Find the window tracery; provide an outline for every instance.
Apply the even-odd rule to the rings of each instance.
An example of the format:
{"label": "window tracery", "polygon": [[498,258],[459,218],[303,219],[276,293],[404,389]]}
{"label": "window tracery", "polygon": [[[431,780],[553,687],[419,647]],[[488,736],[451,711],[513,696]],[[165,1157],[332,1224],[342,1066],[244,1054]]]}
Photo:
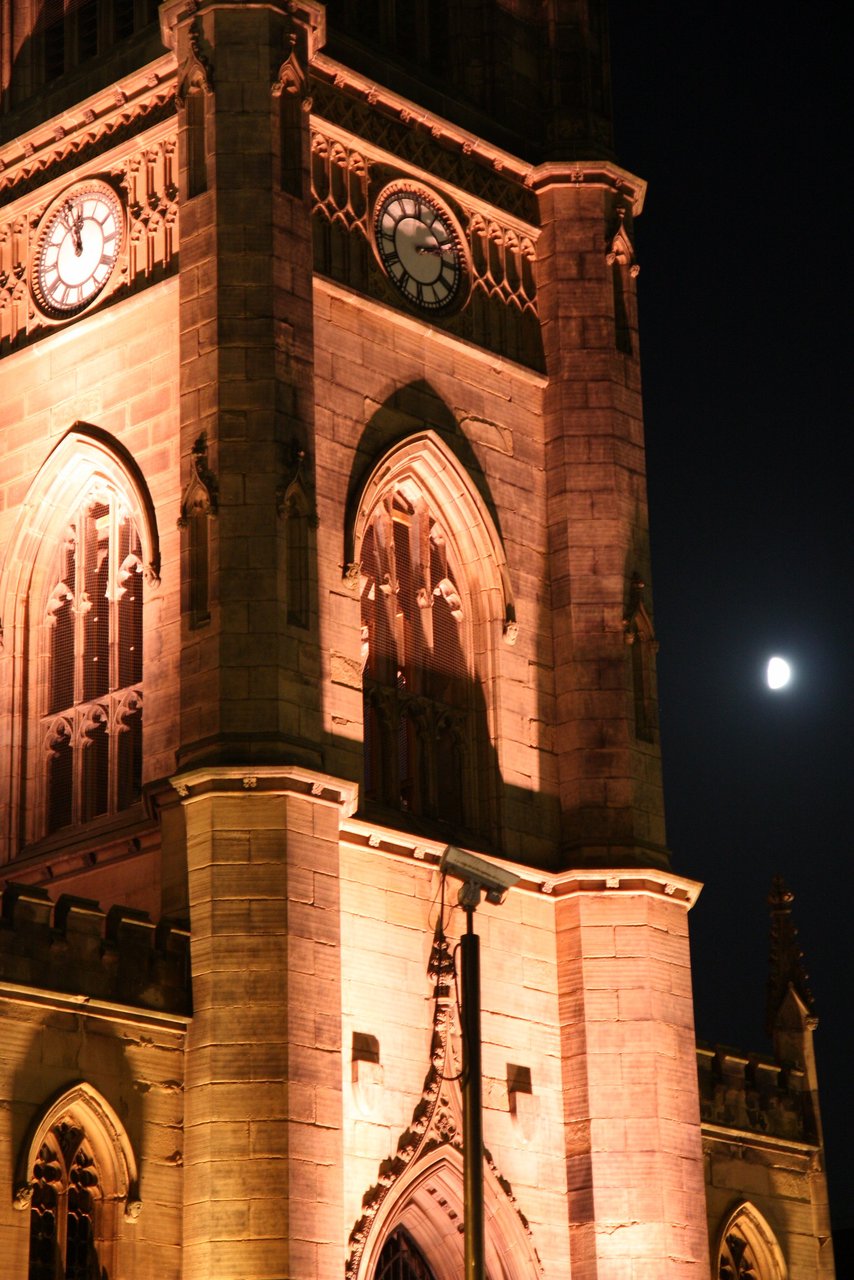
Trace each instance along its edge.
{"label": "window tracery", "polygon": [[142,550],[140,534],[130,509],[121,494],[102,480],[96,480],[84,495],[60,537],[43,617],[46,634],[47,677],[42,695],[41,736],[44,755],[44,833],[49,834],[65,826],[129,808],[140,796],[142,755]]}
{"label": "window tracery", "polygon": [[55,1124],[42,1143],[32,1170],[30,1220],[30,1248],[28,1280],[55,1280],[59,1274],[66,1280],[87,1280],[98,1271],[96,1244],[96,1222],[100,1185],[96,1163],[81,1128],[68,1120]]}
{"label": "window tracery", "polygon": [[755,1259],[748,1243],[739,1232],[733,1231],[727,1235],[722,1245],[719,1267],[719,1280],[761,1280],[761,1273],[757,1267]]}
{"label": "window tracery", "polygon": [[13,1209],[29,1216],[28,1280],[91,1280],[130,1272],[121,1267],[123,1226],[137,1221],[143,1208],[138,1196],[137,1168],[134,1153],[120,1119],[108,1102],[89,1084],[82,1080],[53,1099],[35,1120],[18,1154]]}
{"label": "window tracery", "polygon": [[390,1236],[383,1248],[379,1258],[374,1280],[435,1280],[434,1274],[415,1243],[403,1229],[397,1229]]}
{"label": "window tracery", "polygon": [[515,638],[515,606],[501,538],[487,503],[454,452],[434,430],[426,429],[401,439],[379,458],[352,501],[345,534],[345,579],[359,595],[364,728],[365,797],[370,801],[412,814],[412,818],[454,827],[497,841],[501,839],[497,714],[500,643],[512,644]]}
{"label": "window tracery", "polygon": [[465,764],[471,749],[471,684],[465,607],[459,584],[460,579],[443,525],[414,486],[389,491],[377,506],[364,535],[361,560],[361,631],[365,712],[366,790],[368,797],[423,817],[440,817],[455,824],[469,821],[471,807],[466,792]]}
{"label": "window tracery", "polygon": [[143,627],[143,583],[155,602],[160,586],[160,551],[154,507],[136,460],[110,435],[91,424],[76,423],[55,446],[34,477],[0,558],[0,598],[6,655],[21,656],[3,669],[10,676],[4,705],[6,714],[0,738],[0,861],[6,861],[36,841],[75,824],[128,812],[131,821],[138,819],[142,777]]}
{"label": "window tracery", "polygon": [[770,1226],[752,1204],[744,1203],[730,1215],[721,1232],[719,1239],[715,1274],[718,1280],[785,1280],[786,1272],[783,1256]]}

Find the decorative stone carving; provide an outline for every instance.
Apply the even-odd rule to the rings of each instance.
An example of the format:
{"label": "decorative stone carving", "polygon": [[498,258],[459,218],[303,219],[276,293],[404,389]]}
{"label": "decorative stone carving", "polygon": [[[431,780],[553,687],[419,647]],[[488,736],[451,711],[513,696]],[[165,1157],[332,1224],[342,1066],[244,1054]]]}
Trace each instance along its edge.
{"label": "decorative stone carving", "polygon": [[347,591],[354,596],[358,594],[361,574],[361,566],[360,562],[350,562],[343,567],[342,578],[342,582]]}
{"label": "decorative stone carving", "polygon": [[[271,92],[274,97],[278,97],[284,94],[305,98],[307,94],[307,80],[294,48],[279,68],[276,78],[271,87]],[[291,39],[294,43],[296,37],[292,35]]]}
{"label": "decorative stone carving", "polygon": [[435,180],[472,192],[479,198],[535,226],[537,220],[536,199],[520,180],[495,165],[496,153],[479,140],[466,136],[457,139],[433,133],[433,119],[414,112],[401,101],[395,103],[371,101],[369,92],[358,98],[354,91],[341,93],[349,88],[340,74],[329,83],[314,73],[311,85],[316,115],[354,136],[364,138],[378,149],[408,165],[434,176]]}
{"label": "decorative stone carving", "polygon": [[316,528],[319,523],[314,500],[313,489],[309,477],[309,469],[306,451],[296,445],[293,450],[293,465],[291,475],[278,489],[276,499],[278,516],[288,516],[296,514],[304,516],[310,528]]}
{"label": "decorative stone carving", "polygon": [[204,431],[197,439],[193,447],[191,457],[191,476],[182,496],[180,516],[177,522],[179,528],[186,527],[191,516],[200,515],[216,516],[218,507],[218,484],[215,476],[208,466],[207,457],[207,440]]}
{"label": "decorative stone carving", "polygon": [[503,628],[503,638],[505,643],[511,647],[515,645],[518,638],[518,624],[514,618],[505,621]]}
{"label": "decorative stone carving", "polygon": [[606,256],[606,261],[609,266],[617,263],[628,268],[630,277],[635,278],[639,275],[640,268],[636,261],[634,249],[632,242],[625,227],[625,218],[626,210],[624,206],[619,206],[617,210],[618,224],[617,230],[612,238],[609,250]]}
{"label": "decorative stone carving", "polygon": [[202,34],[197,15],[191,23],[188,33],[190,52],[184,63],[179,79],[175,97],[177,107],[182,110],[185,106],[188,93],[193,89],[202,88],[206,94],[212,94],[214,89],[213,67],[202,47]]}
{"label": "decorative stone carving", "polygon": [[34,1190],[34,1184],[30,1182],[16,1186],[13,1196],[13,1209],[20,1212],[27,1210],[31,1207]]}
{"label": "decorative stone carving", "polygon": [[[428,964],[428,975],[434,986],[434,1011],[430,1063],[421,1096],[414,1109],[409,1127],[400,1136],[395,1156],[381,1164],[377,1183],[363,1196],[363,1213],[351,1232],[345,1274],[347,1280],[355,1280],[374,1217],[404,1171],[424,1156],[445,1145],[462,1152],[462,1102],[459,1082],[461,1067],[453,1042],[457,1035],[454,962],[451,946],[439,922]],[[530,1227],[518,1208],[510,1184],[499,1172],[488,1151],[484,1150],[484,1159],[505,1195],[513,1206],[525,1232],[530,1238]]]}

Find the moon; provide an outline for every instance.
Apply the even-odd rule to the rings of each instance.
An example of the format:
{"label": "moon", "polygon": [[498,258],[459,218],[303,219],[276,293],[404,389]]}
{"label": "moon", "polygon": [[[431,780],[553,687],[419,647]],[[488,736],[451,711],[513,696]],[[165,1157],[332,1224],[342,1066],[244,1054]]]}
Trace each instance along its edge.
{"label": "moon", "polygon": [[769,689],[776,691],[785,687],[790,683],[792,676],[792,670],[788,661],[780,656],[772,656],[768,662],[766,670],[766,681]]}

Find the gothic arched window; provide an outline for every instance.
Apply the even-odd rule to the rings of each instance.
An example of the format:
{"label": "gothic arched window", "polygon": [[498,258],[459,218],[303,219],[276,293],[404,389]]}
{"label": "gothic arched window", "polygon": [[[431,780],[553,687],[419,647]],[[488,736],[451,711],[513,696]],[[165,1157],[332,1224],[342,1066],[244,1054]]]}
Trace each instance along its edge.
{"label": "gothic arched window", "polygon": [[363,538],[361,560],[361,612],[365,734],[366,790],[368,798],[426,817],[437,817],[458,825],[470,821],[471,803],[467,793],[466,758],[472,749],[472,681],[469,635],[459,573],[445,527],[414,485],[401,485],[387,492],[375,508]]}
{"label": "gothic arched window", "polygon": [[0,608],[5,626],[5,646],[0,656],[0,862],[41,839],[83,823],[124,813],[134,822],[141,813],[144,589],[158,591],[160,557],[154,509],[139,467],[118,442],[96,427],[79,423],[61,439],[34,478],[0,560]]}
{"label": "gothic arched window", "polygon": [[13,1206],[29,1215],[29,1262],[26,1280],[91,1280],[116,1274],[121,1251],[122,1220],[135,1221],[142,1207],[136,1196],[137,1170],[134,1155],[120,1119],[102,1096],[83,1081],[57,1097],[41,1115],[19,1155]]}
{"label": "gothic arched window", "polygon": [[381,1252],[373,1280],[435,1280],[434,1274],[411,1237],[402,1229],[396,1229],[387,1240]]}
{"label": "gothic arched window", "polygon": [[426,430],[397,443],[380,458],[363,486],[348,535],[352,580],[359,583],[364,730],[364,793],[368,802],[500,840],[497,733],[497,692],[500,674],[499,641],[512,646],[516,637],[515,612],[501,540],[487,505],[464,466],[436,432]]}
{"label": "gothic arched window", "polygon": [[140,535],[130,507],[123,495],[101,478],[96,478],[80,499],[55,545],[48,592],[41,617],[45,641],[41,658],[47,674],[40,690],[40,725],[44,753],[44,833],[130,807],[139,798],[141,785],[142,647],[142,553]]}
{"label": "gothic arched window", "polygon": [[28,1280],[55,1280],[58,1274],[66,1280],[88,1280],[99,1273],[96,1249],[97,1228],[96,1221],[100,1190],[97,1167],[82,1130],[67,1121],[54,1126],[41,1145],[32,1172],[32,1199],[30,1213],[30,1254]]}
{"label": "gothic arched window", "polygon": [[745,1203],[732,1213],[721,1232],[718,1248],[716,1280],[785,1280],[786,1270],[781,1251],[772,1230],[761,1214],[750,1203]]}

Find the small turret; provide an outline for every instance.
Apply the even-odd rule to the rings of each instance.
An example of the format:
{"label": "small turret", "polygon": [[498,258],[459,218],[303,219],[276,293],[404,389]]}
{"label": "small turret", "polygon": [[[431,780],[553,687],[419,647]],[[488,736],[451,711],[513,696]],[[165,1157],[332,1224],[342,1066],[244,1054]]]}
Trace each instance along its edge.
{"label": "small turret", "polygon": [[791,992],[802,1011],[799,1026],[807,1019],[814,1029],[817,1023],[814,1013],[814,1000],[808,985],[808,976],[803,965],[804,958],[797,939],[797,932],[792,919],[792,904],[795,896],[779,875],[774,877],[768,899],[771,915],[769,973],[767,991],[766,1032],[776,1042],[777,1035],[785,1030],[794,1030],[791,1020],[792,1002],[789,997]]}
{"label": "small turret", "polygon": [[785,1068],[803,1072],[806,1086],[805,1107],[805,1123],[821,1146],[822,1136],[813,1034],[818,1024],[803,962],[804,957],[797,940],[797,932],[792,919],[792,904],[795,896],[779,875],[773,879],[768,901],[771,911],[770,960],[766,1028],[772,1040],[776,1059]]}

